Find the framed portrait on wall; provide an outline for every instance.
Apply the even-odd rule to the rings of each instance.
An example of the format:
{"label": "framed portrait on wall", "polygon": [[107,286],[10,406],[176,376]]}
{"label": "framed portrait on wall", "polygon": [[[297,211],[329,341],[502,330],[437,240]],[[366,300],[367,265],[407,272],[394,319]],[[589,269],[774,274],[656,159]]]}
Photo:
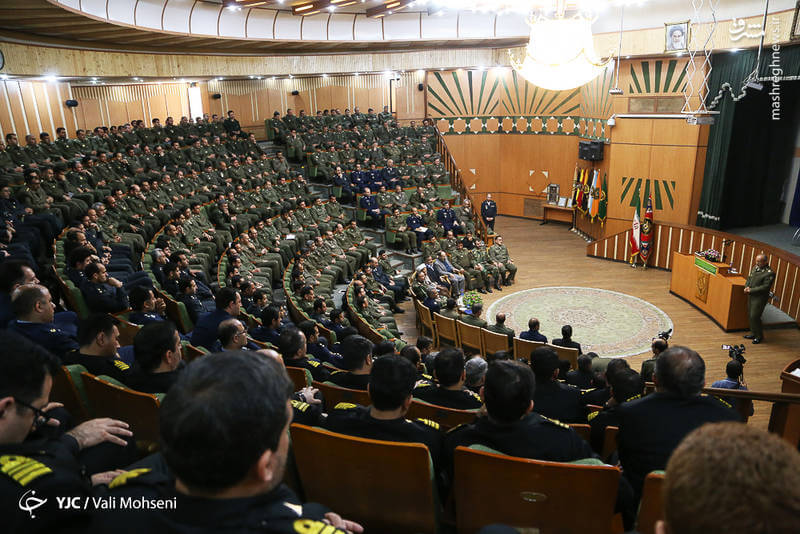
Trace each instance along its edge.
{"label": "framed portrait on wall", "polygon": [[687,51],[688,47],[690,26],[690,20],[665,23],[665,52],[680,52]]}
{"label": "framed portrait on wall", "polygon": [[547,200],[548,204],[557,204],[559,200],[560,192],[560,186],[557,184],[550,183],[547,188]]}

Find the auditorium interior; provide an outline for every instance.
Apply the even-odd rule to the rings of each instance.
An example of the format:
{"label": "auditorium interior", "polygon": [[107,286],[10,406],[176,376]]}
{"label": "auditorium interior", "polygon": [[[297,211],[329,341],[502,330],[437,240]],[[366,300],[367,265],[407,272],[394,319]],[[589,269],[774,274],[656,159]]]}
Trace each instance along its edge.
{"label": "auditorium interior", "polygon": [[0,9],[0,499],[9,532],[107,532],[128,525],[145,532],[397,533],[401,534],[800,532],[800,67],[800,1],[777,0],[2,0]]}

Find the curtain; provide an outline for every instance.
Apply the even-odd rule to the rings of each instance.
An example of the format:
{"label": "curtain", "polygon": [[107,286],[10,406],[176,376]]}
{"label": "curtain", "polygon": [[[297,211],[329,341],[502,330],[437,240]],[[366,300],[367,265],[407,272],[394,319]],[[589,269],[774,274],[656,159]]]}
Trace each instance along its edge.
{"label": "curtain", "polygon": [[[728,174],[731,140],[734,129],[734,123],[738,105],[732,99],[730,92],[726,92],[716,107],[715,123],[710,127],[703,185],[696,224],[700,226],[718,229],[722,226],[722,210]],[[716,96],[724,83],[730,83],[733,93],[738,95],[743,81],[755,67],[756,63],[757,50],[748,50],[735,53],[725,51],[712,56],[712,68],[709,79],[709,92],[706,103],[708,106]],[[773,71],[773,51],[771,47],[765,47],[762,53],[759,75],[764,77],[776,75],[780,77],[795,76],[800,75],[800,47],[781,48],[778,53],[781,72]],[[769,93],[772,84],[766,80],[762,93]],[[782,99],[782,105],[788,107],[789,103],[788,94],[786,100]],[[748,94],[759,93],[748,88]],[[787,86],[789,82],[782,82],[782,86]]]}

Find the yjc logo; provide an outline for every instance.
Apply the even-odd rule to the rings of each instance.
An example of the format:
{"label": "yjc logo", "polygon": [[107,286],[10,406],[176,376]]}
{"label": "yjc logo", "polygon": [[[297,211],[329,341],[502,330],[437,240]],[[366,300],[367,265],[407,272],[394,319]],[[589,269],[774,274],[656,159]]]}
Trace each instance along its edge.
{"label": "yjc logo", "polygon": [[46,503],[48,499],[43,499],[36,497],[36,493],[34,490],[30,490],[23,494],[19,501],[19,507],[20,509],[29,513],[31,518],[36,518],[34,511]]}

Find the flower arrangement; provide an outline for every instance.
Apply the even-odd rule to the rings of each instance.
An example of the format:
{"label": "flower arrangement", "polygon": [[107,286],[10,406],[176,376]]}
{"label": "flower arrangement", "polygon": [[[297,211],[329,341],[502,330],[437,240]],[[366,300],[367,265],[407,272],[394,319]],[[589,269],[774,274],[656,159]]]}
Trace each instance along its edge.
{"label": "flower arrangement", "polygon": [[703,257],[709,261],[716,262],[721,262],[721,255],[719,251],[712,249],[708,249],[703,251],[699,251],[694,254]]}
{"label": "flower arrangement", "polygon": [[471,309],[474,304],[484,304],[480,294],[476,290],[466,291],[462,297],[462,301],[464,308]]}

